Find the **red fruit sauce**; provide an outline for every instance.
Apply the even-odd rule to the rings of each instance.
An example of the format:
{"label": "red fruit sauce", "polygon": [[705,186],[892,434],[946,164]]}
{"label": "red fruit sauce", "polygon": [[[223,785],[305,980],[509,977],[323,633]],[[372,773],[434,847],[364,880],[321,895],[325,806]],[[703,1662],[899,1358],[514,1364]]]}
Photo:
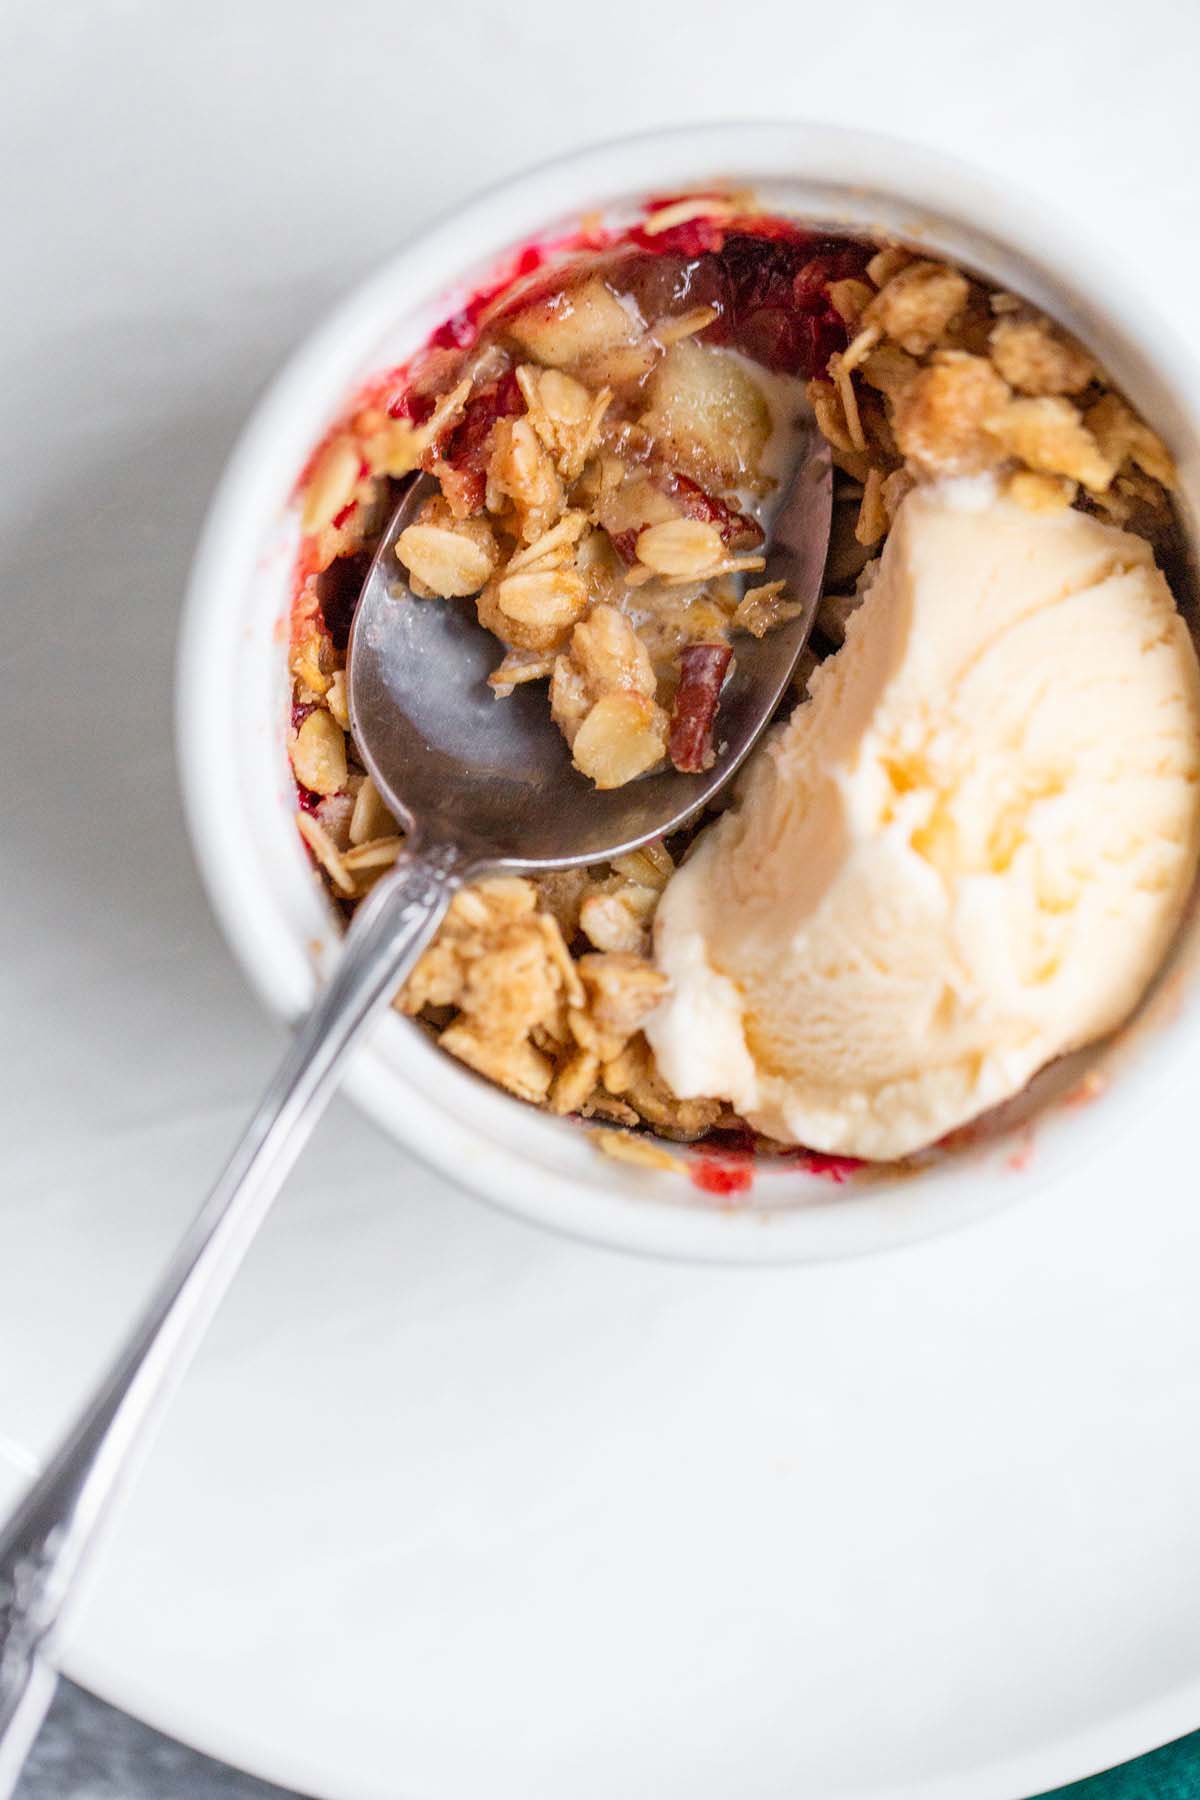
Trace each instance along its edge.
{"label": "red fruit sauce", "polygon": [[827,296],[831,282],[862,274],[872,252],[865,246],[815,239],[802,234],[770,240],[749,231],[728,237],[717,259],[729,292],[722,318],[709,330],[714,341],[731,343],[772,370],[807,378],[824,374],[830,355],[846,346],[846,327]]}
{"label": "red fruit sauce", "polygon": [[717,1130],[694,1145],[695,1157],[689,1164],[689,1176],[694,1185],[707,1194],[724,1197],[747,1192],[752,1188],[757,1157],[753,1133],[748,1128]]}
{"label": "red fruit sauce", "polygon": [[703,1192],[718,1196],[727,1196],[748,1191],[752,1188],[754,1172],[752,1164],[748,1161],[729,1162],[713,1160],[693,1161],[689,1166],[689,1173],[693,1184]]}
{"label": "red fruit sauce", "polygon": [[847,1156],[830,1155],[810,1150],[799,1150],[788,1154],[788,1160],[795,1162],[808,1173],[826,1177],[839,1185],[845,1182],[856,1172],[865,1166],[863,1159]]}
{"label": "red fruit sauce", "polygon": [[517,281],[525,279],[546,265],[553,258],[574,250],[593,247],[594,240],[582,232],[549,244],[532,244],[517,252],[500,276],[471,296],[467,303],[435,330],[429,341],[433,348],[470,349],[479,335],[481,317]]}
{"label": "red fruit sauce", "polygon": [[689,1175],[695,1186],[708,1194],[727,1195],[748,1191],[752,1185],[755,1169],[760,1166],[783,1165],[825,1178],[840,1186],[866,1165],[862,1160],[849,1156],[830,1155],[802,1147],[760,1158],[753,1133],[747,1128],[740,1131],[719,1131],[693,1146],[698,1158],[689,1165]]}

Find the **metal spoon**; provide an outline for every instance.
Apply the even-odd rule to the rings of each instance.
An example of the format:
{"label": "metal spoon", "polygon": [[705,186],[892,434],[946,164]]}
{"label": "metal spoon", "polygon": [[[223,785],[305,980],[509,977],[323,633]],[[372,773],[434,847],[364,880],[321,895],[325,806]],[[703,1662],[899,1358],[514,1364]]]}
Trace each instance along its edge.
{"label": "metal spoon", "polygon": [[716,765],[703,774],[660,773],[602,792],[572,767],[542,691],[526,686],[498,701],[484,682],[497,657],[495,640],[477,624],[471,603],[419,601],[398,588],[394,545],[429,490],[419,481],[391,518],[364,584],[349,644],[349,702],[355,740],[383,798],[406,828],[406,846],[397,864],[357,909],[332,977],[322,989],[225,1171],[191,1227],[143,1314],[91,1400],[0,1531],[0,1800],[10,1795],[55,1687],[54,1648],[66,1601],[98,1531],[288,1172],[333,1090],[348,1051],[402,983],[463,882],[497,869],[530,873],[603,861],[677,829],[710,800],[744,760],[787,688],[815,616],[830,530],[832,480],[828,452],[813,431],[802,440],[795,474],[775,517],[765,579],[782,579],[804,612],[763,639],[739,638],[734,671],[721,696]]}

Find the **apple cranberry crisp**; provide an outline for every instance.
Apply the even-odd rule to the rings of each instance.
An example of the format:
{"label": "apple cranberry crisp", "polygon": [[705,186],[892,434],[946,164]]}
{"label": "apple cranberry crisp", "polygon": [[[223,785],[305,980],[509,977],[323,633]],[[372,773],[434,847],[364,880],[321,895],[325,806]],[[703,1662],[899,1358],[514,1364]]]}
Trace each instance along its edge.
{"label": "apple cranberry crisp", "polygon": [[[812,658],[836,646],[900,501],[916,482],[985,475],[1035,512],[1077,505],[1168,544],[1173,531],[1171,456],[1076,343],[1017,297],[903,247],[815,236],[735,202],[708,197],[654,208],[640,226],[518,275],[450,320],[412,363],[374,384],[321,446],[302,482],[302,551],[293,617],[291,758],[300,793],[299,827],[332,892],[347,912],[397,856],[402,839],[355,754],[346,711],[344,665],[351,610],[377,535],[405,480],[422,469],[439,488],[398,542],[398,573],[422,605],[471,605],[498,643],[491,683],[500,705],[519,683],[541,682],[576,766],[601,787],[619,786],[668,761],[684,772],[711,766],[722,686],[742,631],[760,636],[794,614],[786,590],[761,580],[764,509],[786,460],[789,427],[807,408],[830,445],[836,472],[834,533]],[[654,845],[605,866],[541,879],[491,877],[461,893],[397,1002],[457,1058],[525,1100],[686,1140],[739,1122],[718,1100],[676,1098],[659,1074],[641,1027],[665,988],[647,953],[652,915],[686,842]]]}

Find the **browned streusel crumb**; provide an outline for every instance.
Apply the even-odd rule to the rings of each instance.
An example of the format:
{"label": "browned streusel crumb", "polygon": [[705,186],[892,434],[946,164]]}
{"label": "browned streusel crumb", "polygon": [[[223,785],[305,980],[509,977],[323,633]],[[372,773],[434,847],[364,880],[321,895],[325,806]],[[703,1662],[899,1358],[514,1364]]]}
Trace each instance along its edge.
{"label": "browned streusel crumb", "polygon": [[581,1046],[595,1053],[605,1064],[620,1054],[641,1023],[666,992],[667,978],[642,958],[627,952],[585,954],[576,965],[584,988],[585,1004],[572,1015],[572,1031]]}
{"label": "browned streusel crumb", "polygon": [[909,262],[890,278],[864,310],[861,321],[866,325],[877,324],[883,333],[911,355],[919,356],[937,344],[952,323],[966,308],[970,292],[968,281],[960,272],[945,265],[924,261]]}
{"label": "browned streusel crumb", "polygon": [[660,896],[674,870],[673,860],[662,844],[652,844],[615,859],[608,874],[601,869],[589,872],[576,914],[575,927],[595,950],[632,952],[640,956],[648,950],[651,922]]}
{"label": "browned streusel crumb", "polygon": [[1110,484],[1118,464],[1104,455],[1097,440],[1087,428],[1077,406],[1062,397],[1012,398],[996,409],[985,422],[987,432],[1003,452],[1037,472],[1066,477],[1096,492],[1104,492]]}
{"label": "browned streusel crumb", "polygon": [[662,886],[626,879],[616,872],[597,883],[581,904],[579,918],[579,931],[596,950],[634,952],[640,955],[648,951],[650,927]]}
{"label": "browned streusel crumb", "polygon": [[599,1070],[599,1059],[594,1052],[579,1047],[556,1071],[550,1090],[548,1102],[550,1109],[561,1116],[579,1113],[594,1089]]}
{"label": "browned streusel crumb", "polygon": [[363,892],[383,873],[396,862],[403,847],[404,840],[399,834],[388,837],[379,837],[358,846],[346,848],[343,854],[343,866],[355,881],[357,891]]}
{"label": "browned streusel crumb", "polygon": [[349,702],[345,670],[337,669],[331,677],[326,695],[326,703],[338,726],[345,732],[350,731]]}
{"label": "browned streusel crumb", "polygon": [[1072,504],[1078,491],[1076,482],[1061,476],[1037,473],[1027,469],[1020,469],[1009,476],[1004,487],[1005,495],[1031,512],[1050,513],[1063,510]]}
{"label": "browned streusel crumb", "polygon": [[718,1122],[723,1112],[722,1102],[705,1099],[680,1099],[672,1094],[659,1074],[645,1038],[639,1034],[622,1053],[605,1064],[602,1071],[602,1086],[608,1094],[626,1102],[640,1118],[651,1124],[666,1137],[688,1142],[702,1136]]}
{"label": "browned streusel crumb", "polygon": [[1072,395],[1082,392],[1095,377],[1095,364],[1082,348],[1045,318],[1022,318],[1009,315],[1000,318],[991,330],[989,340],[990,352],[997,369],[1011,387],[1029,396]]}
{"label": "browned streusel crumb", "polygon": [[[556,651],[562,645],[571,626],[586,613],[588,605],[588,585],[576,569],[568,567],[523,569],[517,574],[493,577],[478,595],[476,604],[479,621],[509,649],[544,654]],[[506,658],[501,665],[506,683],[510,678],[511,665]]]}
{"label": "browned streusel crumb", "polygon": [[932,359],[901,392],[893,407],[892,422],[899,448],[918,470],[930,475],[976,473],[1000,465],[1007,452],[989,426],[1011,397],[1007,385],[988,360],[960,351],[936,351]]}
{"label": "browned streusel crumb", "polygon": [[1170,513],[1166,486],[1153,478],[1139,473],[1127,465],[1115,480],[1115,487],[1150,512],[1158,515],[1156,528],[1160,529]]}
{"label": "browned streusel crumb", "polygon": [[733,614],[731,622],[734,629],[745,630],[758,639],[781,624],[800,616],[804,610],[803,606],[786,598],[786,582],[779,580],[747,589]]}
{"label": "browned streusel crumb", "polygon": [[884,344],[871,350],[864,359],[861,368],[862,377],[870,385],[881,392],[891,401],[896,401],[911,384],[919,373],[921,366],[917,359],[895,345]]}
{"label": "browned streusel crumb", "polygon": [[[338,432],[317,462],[306,522],[339,539],[332,551],[343,554],[370,507],[362,472],[386,450],[390,467],[420,465],[437,476],[442,490],[401,535],[395,550],[414,596],[446,601],[474,597],[477,616],[504,649],[488,681],[498,699],[549,677],[551,711],[572,748],[575,765],[601,788],[620,786],[661,763],[670,752],[669,721],[685,644],[727,640],[737,595],[724,599],[721,585],[729,576],[763,568],[760,527],[724,496],[734,480],[760,492],[772,484],[760,467],[773,419],[759,383],[739,358],[696,337],[719,317],[712,305],[645,322],[600,274],[503,314],[500,336],[465,361],[439,363],[439,378],[456,384],[435,397],[432,418],[397,437],[385,413],[368,406],[355,415],[354,432]],[[327,679],[320,641],[296,652],[319,685]],[[362,453],[352,472],[350,450]]]}
{"label": "browned streusel crumb", "polygon": [[[850,448],[855,451],[866,451],[867,443],[857,393],[852,377],[854,365],[849,362],[850,350],[844,357],[836,354],[829,359],[828,368],[838,395]],[[860,348],[868,339],[873,340],[877,335],[877,328],[873,327],[859,335],[851,349]]]}
{"label": "browned streusel crumb", "polygon": [[518,1097],[535,1103],[545,1101],[550,1091],[553,1075],[553,1063],[526,1039],[498,1039],[489,1037],[464,1014],[443,1031],[438,1040],[441,1047],[474,1070]]}
{"label": "browned streusel crumb", "polygon": [[549,1100],[556,1110],[577,1111],[593,1092],[603,1061],[619,1055],[665,990],[665,979],[642,956],[623,951],[571,956],[557,917],[547,909],[535,883],[520,877],[496,877],[479,882],[457,895],[439,935],[421,957],[398,1003],[413,1016],[453,1008],[457,1016],[440,1032],[439,1043],[458,1058],[525,1099]]}
{"label": "browned streusel crumb", "polygon": [[[831,379],[809,383],[810,399],[837,466],[850,472],[865,487],[855,532],[860,542],[873,545],[884,535],[912,479],[994,471],[1004,479],[1004,492],[1023,505],[1045,511],[1084,499],[1120,522],[1166,515],[1163,491],[1174,485],[1174,467],[1166,447],[1117,394],[1102,392],[1083,413],[1069,396],[1095,394],[1105,380],[1090,354],[1054,322],[1036,314],[1014,295],[988,291],[945,266],[889,250],[872,259],[867,272],[881,289],[856,317],[860,332],[843,357],[830,359]],[[1117,473],[1149,483],[1141,492],[1113,492]]]}
{"label": "browned streusel crumb", "polygon": [[580,1109],[580,1115],[584,1120],[599,1119],[632,1129],[638,1127],[644,1123],[637,1111],[627,1103],[609,1094],[601,1087],[597,1087]]}
{"label": "browned streusel crumb", "polygon": [[1108,393],[1087,410],[1082,423],[1097,443],[1103,457],[1118,468],[1133,462],[1154,482],[1172,491],[1177,484],[1177,473],[1173,459],[1163,442],[1153,430],[1136,416],[1130,407],[1117,394]]}
{"label": "browned streusel crumb", "polygon": [[565,493],[555,462],[528,418],[500,419],[495,428],[495,442],[487,469],[488,510],[510,514],[520,541],[529,545],[557,522],[565,509]]}

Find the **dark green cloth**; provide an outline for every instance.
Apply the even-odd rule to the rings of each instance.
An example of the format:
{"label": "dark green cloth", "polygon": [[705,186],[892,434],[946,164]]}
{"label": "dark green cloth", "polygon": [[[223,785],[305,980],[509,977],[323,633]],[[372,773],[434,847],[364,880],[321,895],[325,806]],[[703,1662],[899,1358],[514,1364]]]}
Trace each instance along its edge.
{"label": "dark green cloth", "polygon": [[1133,1762],[1092,1778],[1056,1790],[1041,1800],[1200,1800],[1200,1731]]}

